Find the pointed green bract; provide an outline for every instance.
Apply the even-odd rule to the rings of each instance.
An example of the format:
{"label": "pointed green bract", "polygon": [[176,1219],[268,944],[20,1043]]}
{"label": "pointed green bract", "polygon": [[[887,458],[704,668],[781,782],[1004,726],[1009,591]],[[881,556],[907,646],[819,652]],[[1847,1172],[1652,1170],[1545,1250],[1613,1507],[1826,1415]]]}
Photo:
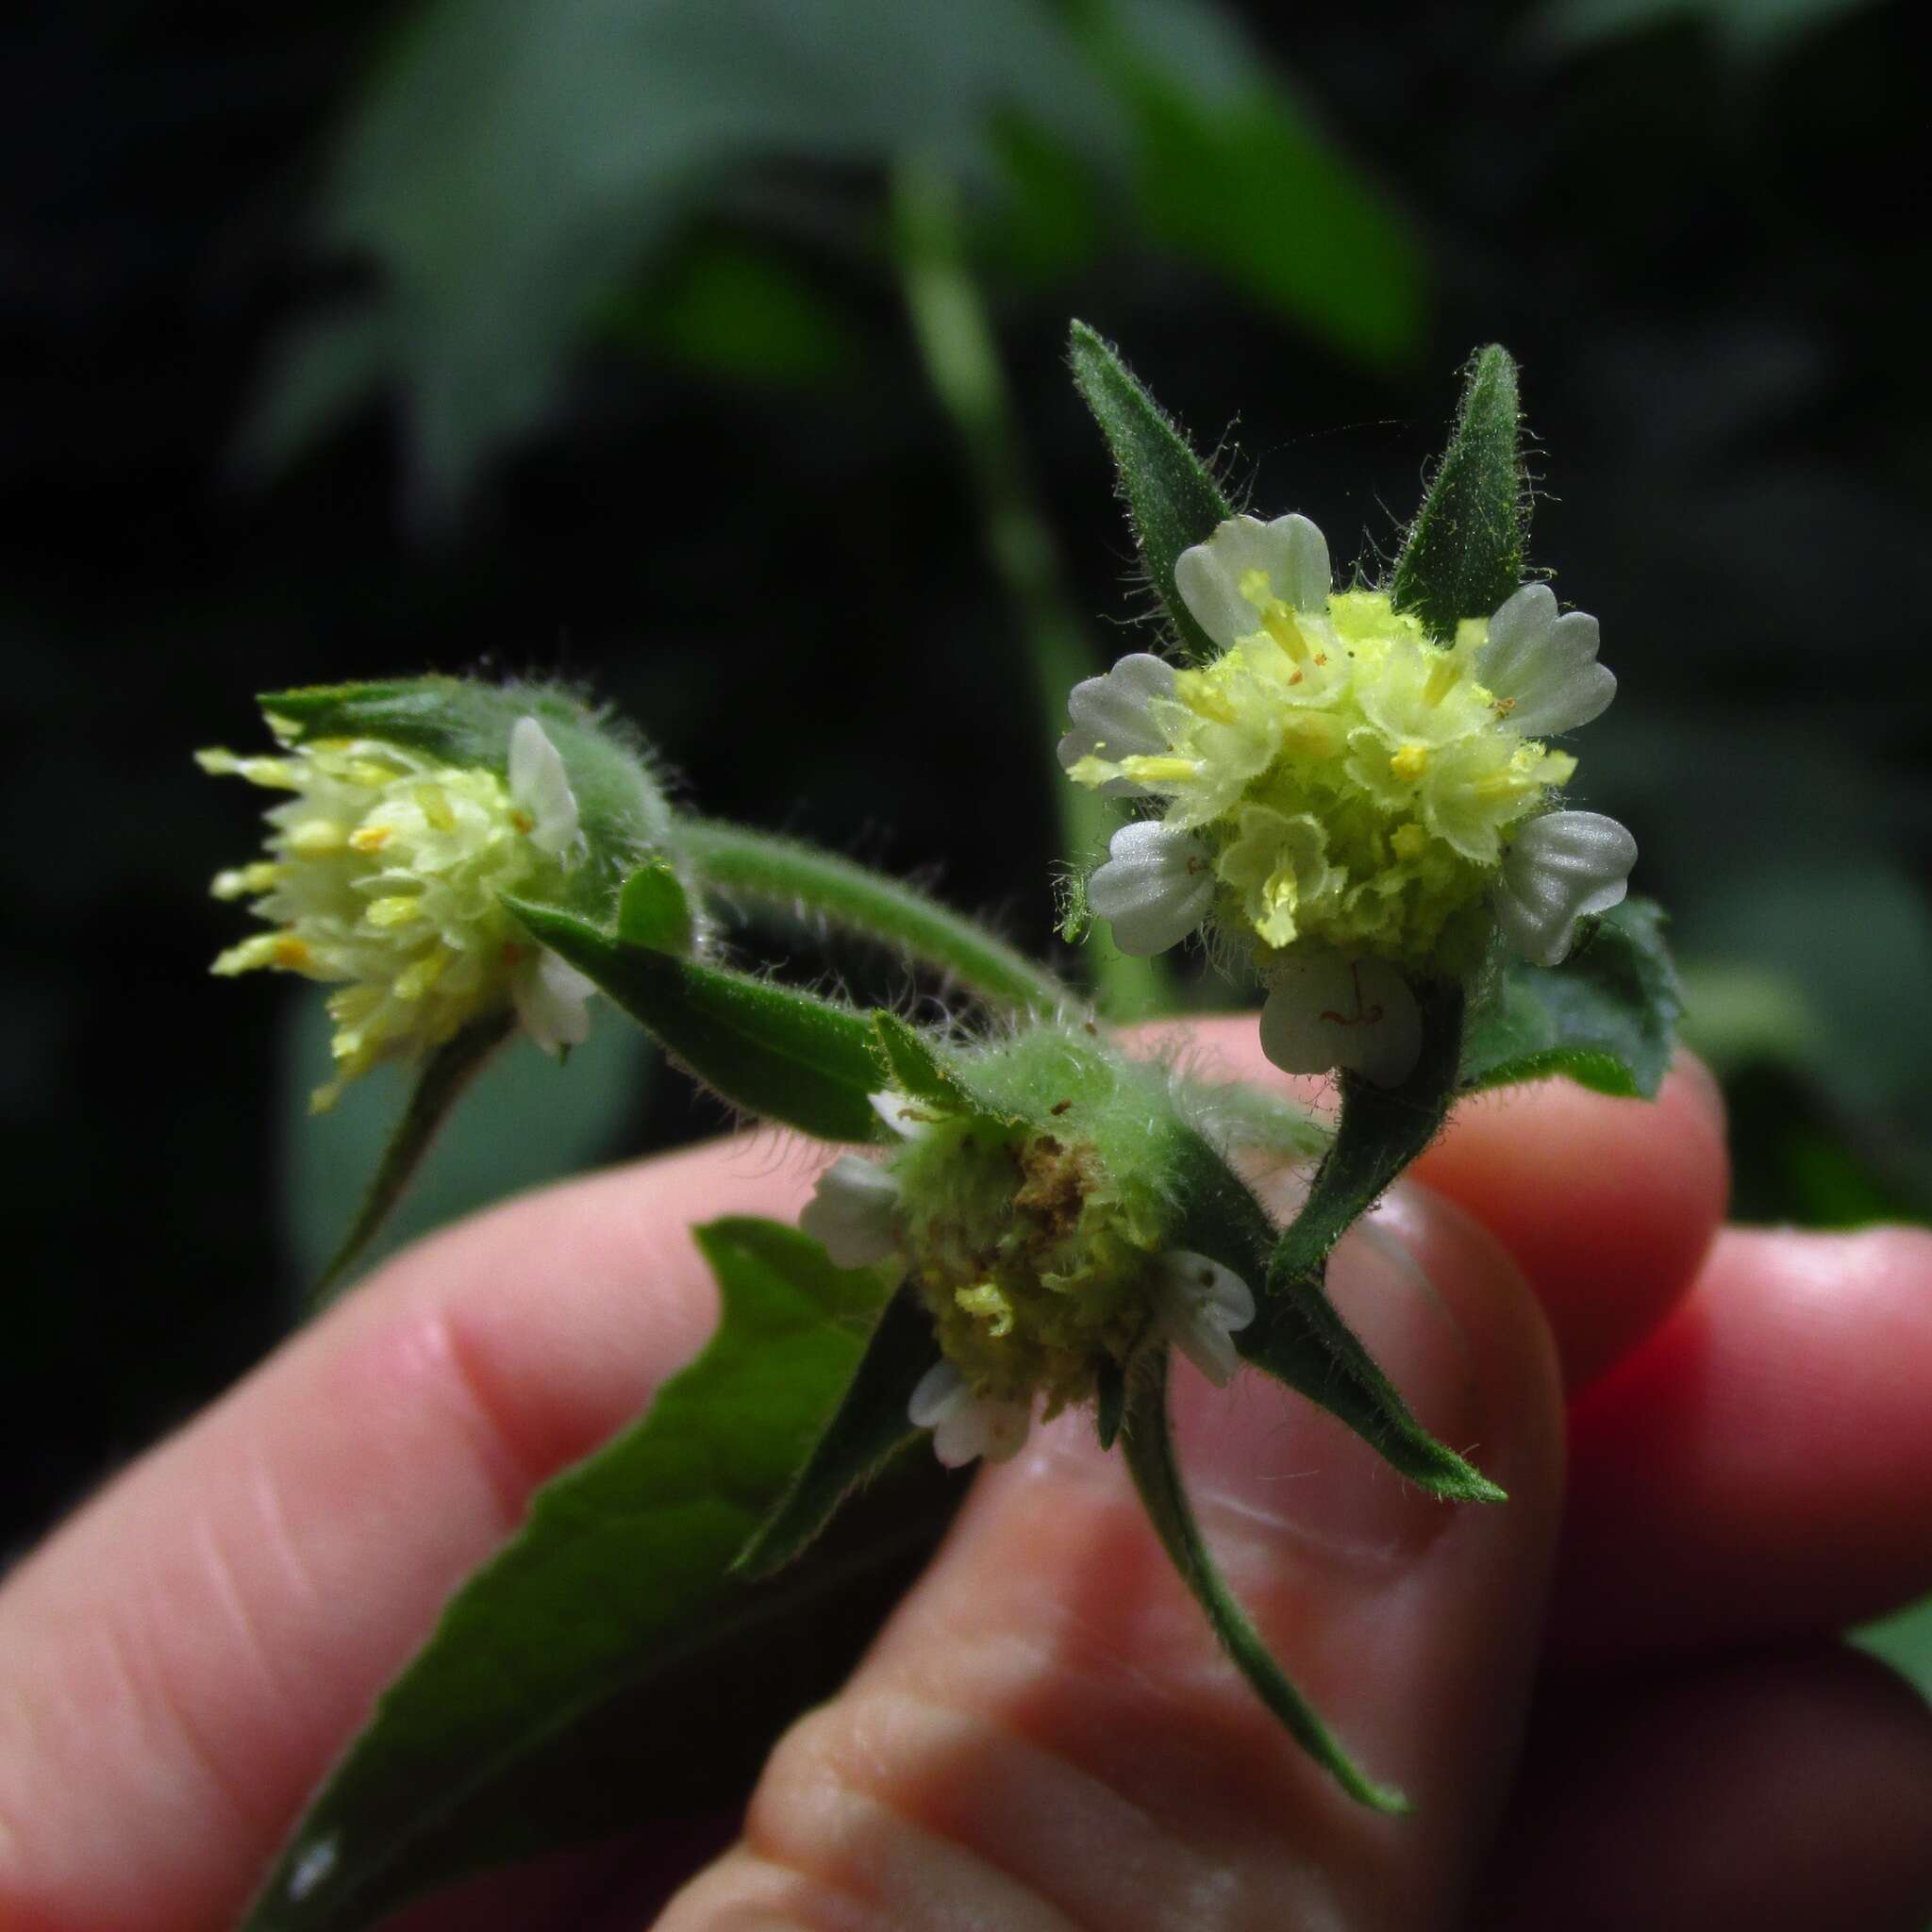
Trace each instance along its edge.
{"label": "pointed green bract", "polygon": [[[816,1551],[779,1583],[755,1587],[728,1574],[730,1561],[791,1482],[848,1385],[887,1290],[879,1271],[834,1269],[815,1241],[778,1224],[730,1218],[696,1231],[722,1293],[721,1325],[699,1358],[662,1386],[645,1418],[538,1493],[524,1529],[453,1598],[425,1646],[390,1689],[302,1820],[244,1924],[244,1932],[355,1932],[381,1922],[398,1906],[458,1876],[625,1827],[688,1790],[691,1765],[736,1713],[747,1679],[765,1672],[762,1741],[804,1696],[825,1694],[830,1684],[786,1685],[769,1671],[769,1653],[787,1650],[786,1668],[799,1671],[801,1643],[826,1644],[825,1612],[870,1553],[846,1551],[823,1567]],[[924,1546],[945,1507],[926,1489],[908,1530]]]}
{"label": "pointed green bract", "polygon": [[1149,579],[1189,655],[1207,660],[1218,650],[1186,608],[1175,584],[1175,565],[1183,551],[1205,541],[1234,511],[1214,480],[1175,426],[1104,340],[1086,324],[1072,325],[1069,351],[1075,384],[1099,425],[1114,459],[1120,491],[1128,508],[1134,538]]}
{"label": "pointed green bract", "polygon": [[1167,1361],[1162,1350],[1136,1368],[1121,1435],[1127,1461],[1149,1518],[1180,1575],[1206,1613],[1217,1638],[1261,1700],[1307,1753],[1354,1799],[1378,1811],[1400,1814],[1410,1807],[1401,1792],[1365,1777],[1269,1651],[1250,1619],[1234,1597],[1208,1551],[1179,1478],[1167,1407]]}
{"label": "pointed green bract", "polygon": [[650,1033],[702,1083],[743,1111],[825,1141],[856,1142],[880,1139],[886,1132],[868,1098],[883,1085],[874,1053],[875,1033],[866,1014],[801,991],[629,943],[569,913],[508,897],[505,902],[533,936],[586,975]]}
{"label": "pointed green bract", "polygon": [[1520,409],[1516,367],[1507,351],[1492,343],[1472,358],[1454,430],[1397,560],[1390,591],[1396,609],[1413,612],[1435,636],[1450,641],[1462,618],[1488,617],[1519,588],[1523,579],[1527,526],[1527,493],[1520,458]]}
{"label": "pointed green bract", "polygon": [[1387,1186],[1387,1179],[1412,1157],[1388,1144],[1388,1123],[1357,1119],[1355,1141],[1343,1145],[1349,1131],[1345,1112],[1343,1125],[1296,1223],[1278,1235],[1253,1192],[1207,1141],[1193,1136],[1182,1144],[1179,1179],[1184,1219],[1173,1237],[1174,1246],[1218,1261],[1256,1288],[1257,1319],[1233,1338],[1241,1357],[1338,1418],[1404,1476],[1448,1501],[1499,1501],[1504,1491],[1424,1429],[1323,1292],[1322,1273],[1329,1248]]}
{"label": "pointed green bract", "polygon": [[311,1291],[312,1307],[325,1306],[352,1271],[403,1197],[447,1115],[493,1052],[516,1030],[515,1015],[505,1011],[478,1021],[435,1050],[417,1074],[404,1111],[390,1139],[356,1218]]}
{"label": "pointed green bract", "polygon": [[377,740],[424,754],[458,768],[479,768],[506,776],[511,730],[524,715],[536,718],[565,764],[584,837],[585,859],[570,874],[569,903],[574,908],[605,918],[624,879],[641,861],[673,847],[672,819],[647,748],[636,734],[560,688],[530,683],[490,684],[445,675],[410,679],[305,688],[259,695],[258,706],[298,742],[335,738]]}
{"label": "pointed green bract", "polygon": [[908,1417],[908,1403],[918,1383],[941,1358],[931,1318],[915,1291],[904,1286],[891,1299],[835,1414],[785,1496],[733,1562],[734,1572],[751,1578],[764,1577],[791,1563],[818,1537],[849,1494],[874,1476],[917,1433]]}
{"label": "pointed green bract", "polygon": [[1666,917],[1653,900],[1632,898],[1605,917],[1558,968],[1541,968],[1517,959],[1506,964],[1471,1014],[1461,1054],[1459,1079],[1464,1091],[1478,1091],[1560,1074],[1597,1091],[1624,1097],[1654,1098],[1672,1061],[1683,1003],[1674,965],[1661,932]]}
{"label": "pointed green bract", "polygon": [[619,897],[617,923],[618,937],[622,942],[677,957],[690,954],[695,938],[695,921],[686,890],[672,867],[661,859],[638,869],[625,881]]}
{"label": "pointed green bract", "polygon": [[926,1101],[946,1111],[974,1112],[974,1102],[957,1078],[940,1060],[929,1044],[912,1026],[890,1012],[878,1009],[872,1016],[881,1067],[892,1086],[913,1099]]}

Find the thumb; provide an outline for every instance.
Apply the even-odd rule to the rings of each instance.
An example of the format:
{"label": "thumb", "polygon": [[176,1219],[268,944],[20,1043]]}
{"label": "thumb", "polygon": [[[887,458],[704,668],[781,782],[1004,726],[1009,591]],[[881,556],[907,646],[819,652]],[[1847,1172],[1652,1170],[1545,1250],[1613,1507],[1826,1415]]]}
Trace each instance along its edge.
{"label": "thumb", "polygon": [[749,1926],[1137,1928],[1302,1925],[1420,1929],[1455,1924],[1509,1783],[1535,1661],[1561,1488],[1561,1408],[1555,1352],[1539,1308],[1504,1253],[1474,1223],[1424,1190],[1406,1187],[1336,1254],[1330,1293],[1427,1425],[1511,1492],[1503,1506],[1445,1506],[1407,1486],[1350,1434],[1302,1399],[1250,1372],[1223,1392],[1177,1374],[1175,1418],[1182,1466],[1209,1544],[1267,1641],[1369,1775],[1405,1789],[1414,1812],[1391,1819],[1357,1807],[1289,1740],[1220,1650],[1155,1540],[1120,1458],[1098,1450],[1089,1415],[1071,1413],[1040,1432],[1019,1461],[986,1475],[938,1558],[839,1699],[800,1722],[774,1753],[752,1804],[741,1843],[672,1902],[659,1932]]}

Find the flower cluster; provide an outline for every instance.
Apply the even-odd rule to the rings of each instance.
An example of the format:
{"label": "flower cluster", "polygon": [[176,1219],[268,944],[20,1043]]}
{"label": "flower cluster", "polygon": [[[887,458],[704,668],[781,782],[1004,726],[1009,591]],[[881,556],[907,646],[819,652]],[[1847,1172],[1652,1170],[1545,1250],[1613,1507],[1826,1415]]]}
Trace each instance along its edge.
{"label": "flower cluster", "polygon": [[1124,826],[1089,883],[1089,904],[1128,954],[1160,953],[1204,926],[1245,950],[1270,989],[1262,1041],[1272,1059],[1291,1072],[1348,1067],[1383,1085],[1401,1079],[1415,1060],[1421,1027],[1408,977],[1467,977],[1495,927],[1526,958],[1550,966],[1568,954],[1580,920],[1619,903],[1636,853],[1627,830],[1603,814],[1554,808],[1576,759],[1544,741],[1590,723],[1611,703],[1616,680],[1597,660],[1597,623],[1580,611],[1561,615],[1546,585],[1526,584],[1491,614],[1466,619],[1452,641],[1436,641],[1383,591],[1333,591],[1327,543],[1310,521],[1292,514],[1269,523],[1237,516],[1178,558],[1175,580],[1187,608],[1222,654],[1198,670],[1138,653],[1074,690],[1059,756],[1073,780],[1110,794],[1165,801],[1160,814]]}
{"label": "flower cluster", "polygon": [[[1237,1363],[1231,1335],[1255,1319],[1250,1289],[1224,1265],[1173,1244],[1177,1210],[1168,1177],[1173,1138],[1186,1129],[1162,1070],[1129,1064],[1071,1030],[1047,1026],[982,1051],[970,1063],[972,1101],[950,1107],[881,1091],[874,1104],[899,1141],[885,1161],[844,1154],[824,1172],[800,1223],[841,1267],[895,1261],[930,1313],[942,1357],[913,1392],[908,1412],[947,1465],[1009,1458],[1025,1442],[1036,1399],[1051,1413],[1092,1395],[1104,1361],[1123,1366],[1149,1341],[1171,1341],[1217,1384],[1226,1384]],[[1042,1108],[1037,1095],[1050,1091],[1061,1095]]]}
{"label": "flower cluster", "polygon": [[385,1059],[410,1059],[448,1041],[474,1021],[509,1008],[542,1049],[557,1053],[587,1037],[589,980],[523,935],[500,900],[507,891],[544,896],[583,856],[577,807],[562,758],[537,719],[525,715],[510,728],[503,770],[453,766],[390,742],[358,738],[289,743],[275,756],[241,757],[220,748],[197,754],[205,771],[236,775],[288,797],[267,812],[269,858],[216,876],[216,897],[253,900],[251,910],[275,926],[223,952],[212,969],[221,975],[274,968],[341,985],[328,1000],[336,1077],[312,1096],[316,1111],[331,1107],[345,1083]]}

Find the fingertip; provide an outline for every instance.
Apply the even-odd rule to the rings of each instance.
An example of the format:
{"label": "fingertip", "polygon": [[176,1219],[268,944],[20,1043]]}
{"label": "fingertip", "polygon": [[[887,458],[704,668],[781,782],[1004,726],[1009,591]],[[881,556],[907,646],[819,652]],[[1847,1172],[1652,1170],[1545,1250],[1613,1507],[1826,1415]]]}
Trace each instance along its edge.
{"label": "fingertip", "polygon": [[1729,1172],[1722,1098],[1713,1077],[1693,1056],[1681,1052],[1654,1102],[1611,1098],[1557,1079],[1479,1095],[1458,1108],[1442,1136],[1413,1167],[1413,1175],[1480,1221],[1513,1257],[1544,1304],[1560,1352],[1567,1387],[1585,1387],[1661,1321],[1689,1288],[1722,1222],[1728,1197]]}

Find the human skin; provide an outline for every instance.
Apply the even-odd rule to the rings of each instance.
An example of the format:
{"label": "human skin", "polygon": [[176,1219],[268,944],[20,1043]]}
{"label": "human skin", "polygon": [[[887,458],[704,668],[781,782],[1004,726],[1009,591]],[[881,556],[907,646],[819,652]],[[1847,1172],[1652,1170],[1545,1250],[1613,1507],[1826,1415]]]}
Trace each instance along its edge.
{"label": "human skin", "polygon": [[[1070,1416],[979,1483],[947,1541],[842,1692],[780,1742],[734,1844],[661,1909],[661,1932],[919,1928],[1565,1928],[1839,1925],[1920,1932],[1932,1901],[1932,1719],[1917,1697],[1832,1635],[1932,1587],[1932,1239],[1899,1228],[1844,1237],[1718,1230],[1726,1193],[1722,1114],[1708,1075],[1685,1063],[1653,1107],[1547,1085],[1474,1102],[1334,1266],[1334,1294],[1429,1424],[1509,1490],[1507,1506],[1448,1507],[1406,1489],[1330,1421],[1253,1374],[1224,1393],[1176,1378],[1180,1451],[1209,1538],[1269,1640],[1369,1773],[1403,1786],[1416,1808],[1393,1820],[1354,1807],[1282,1736],[1220,1655],[1152,1539],[1120,1465]],[[458,1583],[514,1526],[533,1488],[619,1429],[704,1341],[716,1300],[688,1225],[724,1212],[793,1216],[810,1189],[810,1162],[774,1158],[770,1141],[722,1142],[527,1196],[412,1249],[104,1490],[0,1591],[0,1924],[9,1932],[202,1932],[236,1917],[315,1783]],[[642,1840],[639,1850],[559,1859],[403,1915],[408,1926],[647,1925],[676,1852]],[[1228,1075],[1268,1080],[1249,1019],[1203,1023],[1190,1049]]]}

